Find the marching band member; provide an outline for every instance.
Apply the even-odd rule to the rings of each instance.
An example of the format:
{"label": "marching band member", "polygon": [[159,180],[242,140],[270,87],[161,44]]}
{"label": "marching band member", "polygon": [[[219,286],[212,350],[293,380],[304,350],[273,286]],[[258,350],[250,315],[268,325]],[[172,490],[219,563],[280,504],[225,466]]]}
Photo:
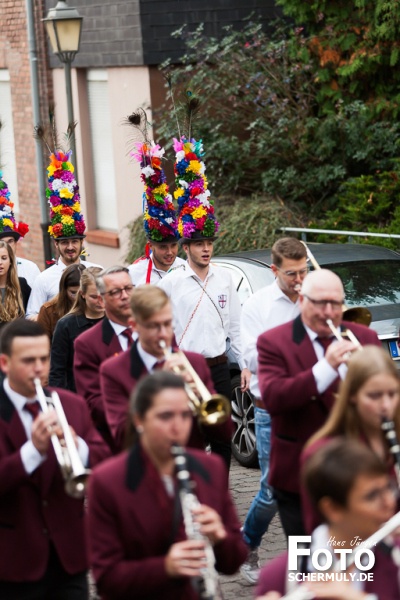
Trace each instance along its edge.
{"label": "marching band member", "polygon": [[[301,459],[303,464],[314,454],[316,450],[324,445],[331,439],[339,436],[346,439],[355,439],[364,443],[371,448],[387,467],[387,471],[395,479],[393,464],[393,457],[390,453],[389,446],[382,429],[382,417],[394,422],[396,437],[400,440],[400,383],[397,369],[394,362],[384,350],[375,346],[366,346],[360,351],[356,351],[351,357],[348,363],[348,370],[344,380],[340,384],[338,394],[330,414],[326,422],[311,438],[303,451]],[[302,506],[305,525],[308,532],[313,530],[320,522],[320,516],[312,507],[306,491],[302,488]]]}
{"label": "marching band member", "polygon": [[[303,598],[341,600],[398,600],[400,594],[398,570],[386,548],[379,544],[366,548],[373,553],[368,559],[371,568],[364,570],[357,569],[357,561],[348,568],[340,563],[337,551],[357,550],[368,538],[379,530],[395,513],[397,489],[390,480],[383,461],[359,441],[336,438],[320,449],[306,463],[303,474],[304,484],[313,503],[321,515],[323,522],[312,534],[308,557],[300,550],[297,570],[288,570],[288,560],[295,558],[286,552],[268,563],[261,573],[257,588],[257,600],[276,600],[300,582],[299,595],[303,586],[309,594]],[[316,550],[323,552],[332,557],[331,568],[324,568],[324,558],[314,561]],[[314,574],[322,577],[311,577]]]}
{"label": "marching band member", "polygon": [[[300,455],[305,443],[325,421],[333,405],[334,395],[346,365],[348,354],[357,347],[351,341],[335,341],[326,320],[331,319],[335,328],[340,328],[342,323],[342,307],[344,299],[344,290],[340,278],[331,271],[321,269],[309,273],[304,280],[299,296],[300,314],[296,319],[264,333],[258,339],[257,345],[259,356],[259,383],[263,402],[272,419],[271,453],[269,483],[273,487],[283,528],[287,535],[301,535],[304,531],[301,509],[299,481]],[[375,332],[362,325],[344,322],[342,326],[353,332],[361,344],[381,345]]]}
{"label": "marching band member", "polygon": [[90,564],[102,600],[122,600],[134,597],[142,600],[158,598],[165,600],[193,600],[201,598],[190,580],[195,577],[205,577],[205,547],[211,544],[215,557],[217,570],[227,574],[235,573],[247,554],[240,532],[239,523],[227,487],[227,474],[220,457],[193,450],[187,451],[187,464],[200,505],[190,516],[200,529],[201,539],[192,539],[192,532],[185,530],[181,511],[171,448],[173,444],[186,445],[192,425],[192,416],[183,380],[176,375],[161,370],[142,379],[135,388],[130,407],[131,418],[139,438],[132,448],[105,462],[94,471],[89,481],[88,508],[88,531]]}
{"label": "marching band member", "polygon": [[[48,337],[39,324],[26,320],[17,320],[3,327],[1,338],[0,366],[5,378],[0,387],[0,597],[9,600],[88,600],[86,545],[84,527],[84,511],[83,500],[70,497],[65,493],[63,477],[50,440],[52,434],[60,432],[54,410],[45,413],[39,412],[34,379],[39,378],[42,383],[48,379],[50,346]],[[109,452],[92,424],[88,410],[83,400],[74,394],[59,389],[60,398],[83,465],[92,465],[109,456]]]}
{"label": "marching band member", "polygon": [[[129,323],[138,336],[131,348],[122,353],[103,362],[100,368],[100,379],[103,403],[107,421],[118,451],[123,450],[128,414],[129,398],[138,381],[145,375],[159,368],[170,370],[179,365],[179,354],[174,354],[167,362],[159,342],[164,342],[170,352],[173,347],[172,311],[169,299],[165,292],[158,287],[150,285],[136,287],[131,294],[130,303],[132,314]],[[205,360],[200,354],[185,352],[187,358],[211,394],[215,393],[210,372]],[[208,439],[221,439],[229,444],[232,433],[232,425],[229,418],[224,424],[216,426],[204,426],[202,430]],[[191,447],[204,448],[204,438],[195,417],[188,445]]]}
{"label": "marching band member", "polygon": [[106,420],[100,387],[99,372],[100,366],[105,359],[118,354],[127,349],[132,344],[132,331],[128,321],[131,316],[130,298],[133,288],[127,267],[113,266],[104,270],[97,276],[96,281],[97,288],[104,304],[105,316],[103,320],[77,337],[75,341],[74,364],[74,377],[77,392],[85,399],[89,407],[93,421],[104,438],[112,446],[112,440]]}

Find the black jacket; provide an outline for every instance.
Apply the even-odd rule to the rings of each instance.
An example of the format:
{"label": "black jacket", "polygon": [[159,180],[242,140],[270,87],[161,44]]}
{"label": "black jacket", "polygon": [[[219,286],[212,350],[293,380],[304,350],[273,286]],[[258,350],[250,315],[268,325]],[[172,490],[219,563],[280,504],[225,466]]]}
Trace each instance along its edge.
{"label": "black jacket", "polygon": [[57,323],[52,340],[49,385],[69,390],[75,392],[76,390],[73,372],[74,346],[75,339],[82,333],[100,321],[102,319],[89,319],[84,315],[64,315]]}

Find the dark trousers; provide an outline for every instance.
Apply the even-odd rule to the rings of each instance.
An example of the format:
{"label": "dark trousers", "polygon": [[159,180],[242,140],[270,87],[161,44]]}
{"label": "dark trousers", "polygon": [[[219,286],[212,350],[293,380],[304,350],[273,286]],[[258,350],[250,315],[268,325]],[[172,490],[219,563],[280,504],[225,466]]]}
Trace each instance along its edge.
{"label": "dark trousers", "polygon": [[[230,375],[227,363],[222,363],[210,367],[211,375],[216,392],[224,396],[230,401],[231,395],[231,382]],[[223,441],[213,440],[210,439],[209,441],[212,452],[220,455],[223,459],[229,472],[231,461],[231,444]]]}
{"label": "dark trousers", "polygon": [[66,573],[59,560],[56,552],[52,546],[48,565],[45,574],[40,580],[32,582],[6,582],[0,581],[0,598],[6,600],[88,600],[89,594],[87,575],[87,571],[72,575]]}
{"label": "dark trousers", "polygon": [[274,488],[274,497],[277,502],[279,515],[286,537],[294,535],[299,536],[306,535],[303,521],[301,505],[301,498],[299,494],[292,493]]}

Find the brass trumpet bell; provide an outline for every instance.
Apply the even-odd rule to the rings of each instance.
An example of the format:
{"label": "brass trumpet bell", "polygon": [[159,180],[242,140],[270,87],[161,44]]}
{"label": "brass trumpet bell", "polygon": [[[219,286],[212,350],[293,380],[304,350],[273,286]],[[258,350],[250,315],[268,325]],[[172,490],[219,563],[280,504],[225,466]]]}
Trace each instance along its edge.
{"label": "brass trumpet bell", "polygon": [[345,305],[343,305],[343,318],[345,321],[357,323],[369,326],[372,320],[372,316],[370,311],[364,307],[348,307]]}
{"label": "brass trumpet bell", "polygon": [[205,425],[219,425],[226,421],[229,416],[230,416],[231,410],[229,402],[225,396],[218,394],[211,395],[200,403],[199,399],[194,410],[199,422]]}

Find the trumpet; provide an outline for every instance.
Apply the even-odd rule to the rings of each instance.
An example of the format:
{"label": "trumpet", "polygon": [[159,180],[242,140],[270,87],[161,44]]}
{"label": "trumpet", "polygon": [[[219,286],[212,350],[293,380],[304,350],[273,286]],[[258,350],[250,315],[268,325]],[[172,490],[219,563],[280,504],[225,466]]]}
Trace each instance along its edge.
{"label": "trumpet", "polygon": [[55,455],[65,481],[65,490],[68,495],[74,498],[82,498],[85,494],[87,480],[91,470],[85,468],[82,463],[69,426],[59,396],[56,392],[52,392],[50,397],[46,397],[39,378],[35,378],[34,381],[37,396],[42,412],[45,413],[54,408],[60,426],[62,430],[62,436],[61,441],[54,432],[51,436],[51,440]]}
{"label": "trumpet", "polygon": [[[368,548],[373,547],[382,542],[394,531],[400,526],[400,512],[398,512],[392,517],[379,529],[368,538],[362,542],[363,547]],[[281,600],[314,600],[315,596],[310,590],[305,589],[303,585],[298,585],[282,597]],[[353,565],[355,558],[355,548],[349,558],[346,571]]]}
{"label": "trumpet", "polygon": [[[372,320],[372,316],[370,311],[364,307],[352,307],[350,308],[343,304],[342,309],[344,319],[350,322],[354,322],[362,324],[369,326]],[[306,242],[300,241],[306,247],[307,256],[315,270],[320,270],[321,268],[311,251],[305,243]]]}
{"label": "trumpet", "polygon": [[[212,395],[209,391],[196,372],[183,352],[178,352],[182,362],[182,366],[177,365],[173,368],[173,372],[181,376],[186,373],[190,375],[192,382],[190,383],[185,382],[185,389],[188,396],[191,410],[198,419],[200,423],[207,425],[217,425],[223,423],[229,418],[231,410],[229,402],[225,396],[218,394]],[[160,340],[159,344],[167,361],[173,355],[168,349],[164,340]]]}
{"label": "trumpet", "polygon": [[338,341],[342,341],[346,336],[358,349],[362,349],[362,346],[358,339],[352,331],[348,329],[342,332],[334,325],[331,319],[327,319],[326,322],[328,326],[332,333]]}

